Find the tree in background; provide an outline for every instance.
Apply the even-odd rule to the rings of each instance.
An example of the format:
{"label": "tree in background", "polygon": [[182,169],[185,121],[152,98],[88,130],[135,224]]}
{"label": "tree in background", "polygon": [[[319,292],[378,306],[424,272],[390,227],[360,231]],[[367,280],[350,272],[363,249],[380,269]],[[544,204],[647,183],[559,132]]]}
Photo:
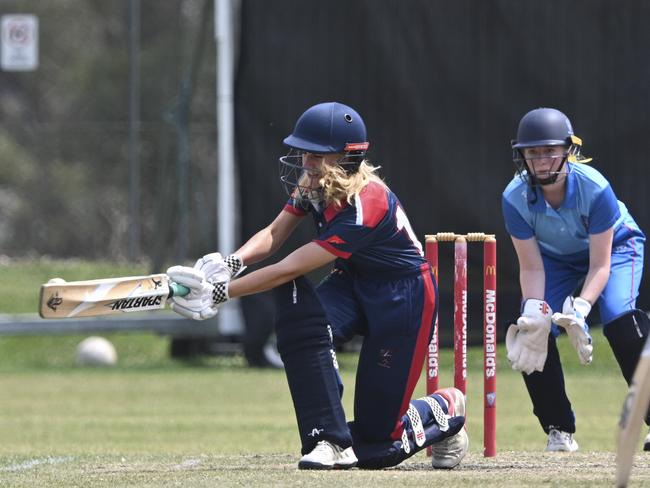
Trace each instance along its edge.
{"label": "tree in background", "polygon": [[[129,43],[128,0],[107,2],[15,0],[3,2],[3,13],[31,13],[39,17],[39,68],[32,72],[0,72],[0,253],[18,256],[43,254],[60,257],[124,258],[127,248],[128,215]],[[208,23],[212,23],[211,2],[206,0],[178,0],[166,2],[142,0],[140,31],[141,65],[140,130],[142,257],[163,260],[175,257],[173,235],[178,206],[176,176],[179,87],[191,74],[186,123],[190,141],[190,207],[195,215],[201,215],[200,225],[190,225],[195,256],[214,246],[214,193],[215,183],[214,50]]]}

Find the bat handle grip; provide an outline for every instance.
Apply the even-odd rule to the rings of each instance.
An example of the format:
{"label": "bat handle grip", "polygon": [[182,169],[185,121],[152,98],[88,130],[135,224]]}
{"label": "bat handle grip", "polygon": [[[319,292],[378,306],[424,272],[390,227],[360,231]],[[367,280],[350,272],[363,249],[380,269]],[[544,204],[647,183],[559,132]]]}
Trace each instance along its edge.
{"label": "bat handle grip", "polygon": [[170,291],[169,296],[170,298],[174,296],[178,296],[182,297],[190,293],[190,289],[182,285],[175,283],[170,283],[169,288]]}

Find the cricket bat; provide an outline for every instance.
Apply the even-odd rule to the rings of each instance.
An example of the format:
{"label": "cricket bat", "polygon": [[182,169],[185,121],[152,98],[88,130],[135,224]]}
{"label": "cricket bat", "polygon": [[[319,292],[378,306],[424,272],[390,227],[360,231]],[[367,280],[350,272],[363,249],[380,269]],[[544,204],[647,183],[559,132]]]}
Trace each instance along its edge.
{"label": "cricket bat", "polygon": [[642,351],[626,397],[623,406],[619,422],[617,449],[617,458],[616,481],[617,487],[626,487],[630,476],[636,450],[637,450],[641,426],[650,406],[650,340],[647,340]]}
{"label": "cricket bat", "polygon": [[73,318],[117,314],[149,310],[164,309],[167,299],[173,296],[183,296],[189,293],[190,289],[172,282],[166,274],[154,274],[145,276],[126,277],[67,282],[60,278],[54,278],[40,288],[39,314],[43,319]]}

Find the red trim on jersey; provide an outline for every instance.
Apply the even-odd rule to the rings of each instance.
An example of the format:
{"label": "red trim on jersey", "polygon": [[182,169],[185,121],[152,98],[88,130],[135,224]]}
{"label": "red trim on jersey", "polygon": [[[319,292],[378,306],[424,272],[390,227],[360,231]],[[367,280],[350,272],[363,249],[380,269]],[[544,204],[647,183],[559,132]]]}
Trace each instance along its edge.
{"label": "red trim on jersey", "polygon": [[352,253],[340,250],[336,248],[331,244],[329,242],[315,239],[311,242],[313,242],[317,244],[327,251],[331,253],[340,258],[347,259],[351,256]]}
{"label": "red trim on jersey", "polygon": [[371,182],[359,193],[363,214],[363,220],[362,224],[366,227],[373,228],[383,219],[387,212],[389,207],[387,191],[385,186],[375,182]]}
{"label": "red trim on jersey", "polygon": [[327,242],[331,244],[344,244],[347,242],[346,241],[337,235],[334,235],[326,239]]}
{"label": "red trim on jersey", "polygon": [[307,213],[306,211],[302,210],[299,209],[288,204],[285,204],[283,210],[287,212],[300,217],[304,217]]}
{"label": "red trim on jersey", "polygon": [[323,214],[326,222],[328,223],[337,215],[345,209],[348,205],[348,203],[344,201],[340,206],[333,204],[328,205],[324,211]]}
{"label": "red trim on jersey", "polygon": [[414,349],[411,365],[398,419],[394,430],[391,434],[391,437],[394,441],[400,439],[403,430],[402,417],[407,412],[411,398],[421,374],[428,346],[433,320],[433,315],[436,305],[436,296],[431,274],[431,268],[429,264],[425,263],[420,268],[423,279],[425,291],[424,304],[419,332]]}

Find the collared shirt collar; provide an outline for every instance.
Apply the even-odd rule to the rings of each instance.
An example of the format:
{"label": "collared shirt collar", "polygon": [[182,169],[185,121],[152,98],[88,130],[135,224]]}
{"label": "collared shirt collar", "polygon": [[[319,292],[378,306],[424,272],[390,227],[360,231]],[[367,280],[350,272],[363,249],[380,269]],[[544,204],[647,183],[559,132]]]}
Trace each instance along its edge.
{"label": "collared shirt collar", "polygon": [[[569,163],[564,163],[567,165],[568,171],[566,175],[565,195],[562,203],[561,208],[576,208],[576,203],[577,195],[575,178],[577,178]],[[527,196],[529,208],[533,211],[539,213],[547,212],[546,211],[547,204],[540,186],[531,187],[529,184],[527,191]]]}
{"label": "collared shirt collar", "polygon": [[577,200],[577,194],[576,173],[572,169],[571,163],[566,163],[568,173],[566,177],[566,186],[565,197],[561,207],[568,208],[575,208]]}
{"label": "collared shirt collar", "polygon": [[326,207],[322,213],[324,217],[326,222],[328,223],[348,206],[347,201],[344,201],[340,206],[333,203],[331,203]]}
{"label": "collared shirt collar", "polygon": [[539,186],[534,186],[528,185],[527,190],[527,197],[528,205],[531,211],[539,213],[542,213],[546,211],[546,202],[544,198],[542,190]]}

